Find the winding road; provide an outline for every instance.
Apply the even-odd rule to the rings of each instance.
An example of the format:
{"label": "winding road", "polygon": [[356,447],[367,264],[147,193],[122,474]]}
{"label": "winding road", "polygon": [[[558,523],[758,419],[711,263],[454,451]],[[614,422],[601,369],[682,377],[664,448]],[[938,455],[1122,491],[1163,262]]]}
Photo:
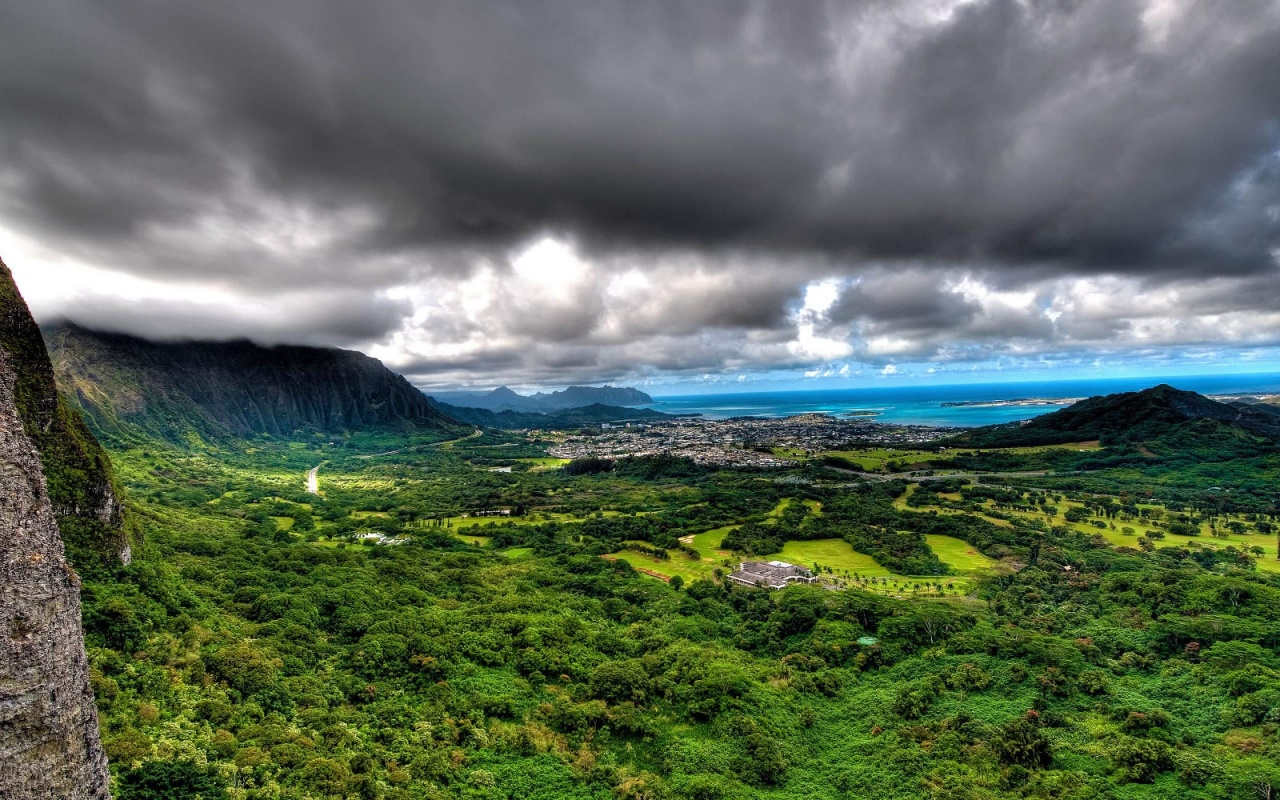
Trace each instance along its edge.
{"label": "winding road", "polygon": [[1075,470],[1058,472],[1044,470],[1009,472],[958,472],[927,475],[923,472],[936,472],[927,470],[892,473],[870,473],[824,465],[829,470],[859,477],[872,482],[882,482],[898,479],[919,483],[952,479],[970,479],[980,483],[985,479],[999,479],[1037,477],[1049,475],[1067,475],[1076,474]]}
{"label": "winding road", "polygon": [[314,495],[319,495],[318,484],[318,471],[320,467],[319,465],[312,468],[307,474],[307,491]]}
{"label": "winding road", "polygon": [[427,448],[440,448],[447,449],[452,445],[464,441],[480,437],[483,433],[482,428],[476,428],[473,432],[466,436],[450,440],[417,445],[373,454],[359,455],[355,458],[364,459],[397,454],[403,452]]}

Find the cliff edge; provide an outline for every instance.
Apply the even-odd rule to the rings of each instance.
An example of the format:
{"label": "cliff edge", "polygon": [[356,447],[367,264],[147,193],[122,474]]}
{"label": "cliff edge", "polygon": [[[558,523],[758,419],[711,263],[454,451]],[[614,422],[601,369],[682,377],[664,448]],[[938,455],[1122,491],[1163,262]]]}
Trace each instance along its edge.
{"label": "cliff edge", "polygon": [[[36,444],[27,434],[19,410],[24,381],[7,349],[0,346],[0,797],[39,800],[95,800],[109,797],[107,764],[100,740],[83,639],[78,577],[68,565]],[[7,306],[2,311],[7,319],[12,309]]]}
{"label": "cliff edge", "polygon": [[37,449],[47,485],[49,499],[71,563],[82,573],[130,562],[130,544],[116,492],[109,457],[86,426],[78,411],[70,407],[59,393],[43,337],[20,294],[7,267],[0,260],[0,349],[5,353],[13,382],[11,402],[25,433]]}

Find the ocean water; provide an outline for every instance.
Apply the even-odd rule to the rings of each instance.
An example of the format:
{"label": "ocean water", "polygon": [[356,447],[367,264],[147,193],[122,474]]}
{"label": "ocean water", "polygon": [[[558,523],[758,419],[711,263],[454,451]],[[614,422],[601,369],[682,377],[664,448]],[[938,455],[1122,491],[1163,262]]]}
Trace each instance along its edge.
{"label": "ocean water", "polygon": [[[671,414],[701,414],[704,418],[717,419],[746,416],[781,417],[805,413],[820,413],[840,416],[853,415],[880,422],[942,426],[972,427],[1023,420],[1065,407],[1070,402],[1056,402],[1031,405],[980,405],[1025,399],[1066,400],[1147,388],[1162,383],[1204,394],[1280,393],[1280,374],[1252,374],[1135,378],[931,386],[908,386],[829,390],[689,395],[658,397],[650,408]],[[976,405],[943,405],[947,403],[980,403]]]}

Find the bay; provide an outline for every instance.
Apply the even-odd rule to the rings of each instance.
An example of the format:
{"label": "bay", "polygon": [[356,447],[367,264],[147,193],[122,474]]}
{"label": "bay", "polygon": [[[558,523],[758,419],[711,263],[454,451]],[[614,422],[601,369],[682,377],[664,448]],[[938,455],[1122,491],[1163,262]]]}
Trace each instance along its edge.
{"label": "bay", "polygon": [[839,389],[697,394],[655,397],[655,403],[645,407],[672,414],[699,414],[708,419],[754,416],[775,418],[810,413],[863,418],[885,423],[973,427],[1024,420],[1065,407],[1072,400],[1126,391],[1136,391],[1162,383],[1204,394],[1280,393],[1280,373],[1252,373],[1221,375],[1123,378],[946,385],[884,386]]}

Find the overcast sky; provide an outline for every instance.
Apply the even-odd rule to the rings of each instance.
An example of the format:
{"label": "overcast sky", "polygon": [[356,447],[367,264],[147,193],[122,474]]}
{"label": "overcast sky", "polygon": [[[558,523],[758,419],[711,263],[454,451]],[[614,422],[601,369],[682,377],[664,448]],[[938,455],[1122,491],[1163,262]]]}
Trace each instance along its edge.
{"label": "overcast sky", "polygon": [[1280,369],[1280,1],[1092,0],[1014,1],[482,0],[181,0],[0,1],[0,251],[38,315],[154,337],[236,337],[360,348],[424,386],[557,386],[575,382],[841,386],[902,380]]}

